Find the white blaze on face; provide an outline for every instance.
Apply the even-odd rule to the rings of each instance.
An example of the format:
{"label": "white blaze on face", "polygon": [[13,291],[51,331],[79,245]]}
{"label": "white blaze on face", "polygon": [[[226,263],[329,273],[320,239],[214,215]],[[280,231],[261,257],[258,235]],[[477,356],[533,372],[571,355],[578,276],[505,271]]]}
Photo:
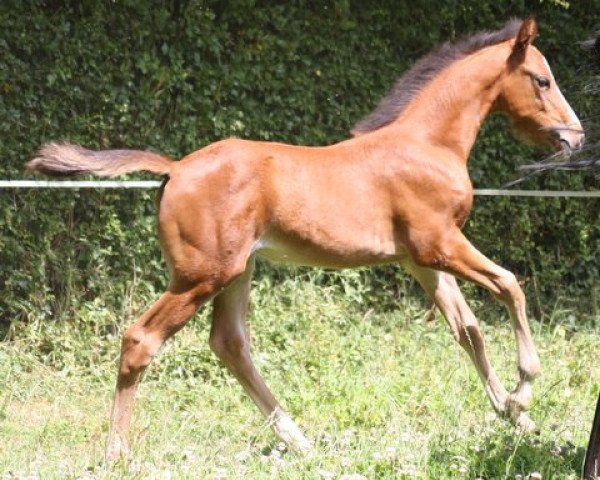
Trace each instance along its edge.
{"label": "white blaze on face", "polygon": [[555,88],[559,98],[563,105],[562,106],[568,113],[569,118],[568,122],[565,126],[571,129],[582,130],[581,124],[577,116],[574,111],[570,105],[566,100],[559,88],[549,65],[545,57],[542,57],[545,65],[546,65],[552,84],[553,88]]}

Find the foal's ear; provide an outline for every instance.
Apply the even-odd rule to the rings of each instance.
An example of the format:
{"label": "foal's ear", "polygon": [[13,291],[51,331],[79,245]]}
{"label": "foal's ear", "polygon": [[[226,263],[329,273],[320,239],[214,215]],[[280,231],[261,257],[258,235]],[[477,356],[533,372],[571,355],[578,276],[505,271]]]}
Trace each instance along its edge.
{"label": "foal's ear", "polygon": [[517,54],[524,52],[527,48],[534,40],[538,33],[537,23],[534,17],[530,16],[524,20],[517,35],[513,49],[513,53]]}

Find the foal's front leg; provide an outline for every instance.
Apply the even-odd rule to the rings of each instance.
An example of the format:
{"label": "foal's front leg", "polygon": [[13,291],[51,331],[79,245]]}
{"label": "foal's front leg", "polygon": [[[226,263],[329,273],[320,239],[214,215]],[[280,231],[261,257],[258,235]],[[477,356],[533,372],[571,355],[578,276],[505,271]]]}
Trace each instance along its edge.
{"label": "foal's front leg", "polygon": [[526,315],[525,297],[514,275],[494,263],[473,247],[458,228],[436,238],[443,238],[443,242],[431,243],[415,252],[415,260],[419,265],[444,270],[456,276],[473,282],[489,290],[495,298],[504,303],[509,312],[517,344],[519,372],[520,379],[518,384],[508,397],[506,410],[512,420],[529,431],[535,427],[522,411],[528,408],[532,397],[532,385],[534,380],[541,372],[539,359],[531,335]]}
{"label": "foal's front leg", "polygon": [[486,392],[495,410],[502,415],[506,414],[506,409],[509,395],[500,381],[489,360],[486,350],[485,342],[477,320],[464,298],[457,284],[456,280],[452,275],[427,268],[417,266],[413,264],[404,264],[405,268],[416,278],[436,307],[440,309],[448,324],[455,339],[470,357],[482,381]]}
{"label": "foal's front leg", "polygon": [[419,282],[427,293],[444,315],[456,341],[462,346],[469,355],[473,362],[484,385],[485,390],[495,410],[502,415],[508,415],[521,428],[526,431],[532,431],[536,428],[534,422],[519,408],[515,409],[511,402],[511,395],[506,390],[500,381],[490,362],[486,352],[485,342],[477,320],[464,298],[458,286],[455,278],[450,274],[412,265],[406,267]]}

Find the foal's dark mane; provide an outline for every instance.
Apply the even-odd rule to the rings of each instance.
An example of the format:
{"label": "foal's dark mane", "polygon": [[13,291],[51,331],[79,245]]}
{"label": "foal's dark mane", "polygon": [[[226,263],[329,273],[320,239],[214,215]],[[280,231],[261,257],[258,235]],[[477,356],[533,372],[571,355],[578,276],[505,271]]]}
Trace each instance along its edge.
{"label": "foal's dark mane", "polygon": [[500,30],[491,32],[487,31],[481,32],[454,42],[447,42],[441,45],[415,63],[406,73],[399,78],[387,96],[382,99],[376,109],[368,116],[352,128],[352,135],[359,135],[373,131],[389,124],[396,119],[421,90],[443,70],[455,62],[483,48],[497,44],[516,37],[523,21],[516,19],[512,19]]}

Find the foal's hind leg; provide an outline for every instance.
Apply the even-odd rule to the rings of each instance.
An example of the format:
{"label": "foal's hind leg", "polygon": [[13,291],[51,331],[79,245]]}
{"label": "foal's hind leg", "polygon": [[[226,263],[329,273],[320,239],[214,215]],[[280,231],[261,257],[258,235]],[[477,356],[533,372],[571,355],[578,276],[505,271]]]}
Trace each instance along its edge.
{"label": "foal's hind leg", "polygon": [[166,339],[178,331],[193,315],[202,303],[209,299],[212,293],[212,287],[198,284],[196,287],[181,290],[173,288],[164,293],[142,317],[127,329],[123,337],[120,362],[114,403],[111,418],[111,423],[106,448],[106,462],[114,461],[121,454],[127,454],[129,450],[129,444],[128,435],[135,394],[140,377]]}
{"label": "foal's hind leg", "polygon": [[235,376],[269,422],[278,437],[291,447],[303,451],[309,450],[312,446],[294,422],[282,409],[270,391],[254,365],[250,353],[250,343],[245,320],[249,301],[252,267],[249,267],[245,273],[214,299],[213,319],[210,336],[210,347]]}

